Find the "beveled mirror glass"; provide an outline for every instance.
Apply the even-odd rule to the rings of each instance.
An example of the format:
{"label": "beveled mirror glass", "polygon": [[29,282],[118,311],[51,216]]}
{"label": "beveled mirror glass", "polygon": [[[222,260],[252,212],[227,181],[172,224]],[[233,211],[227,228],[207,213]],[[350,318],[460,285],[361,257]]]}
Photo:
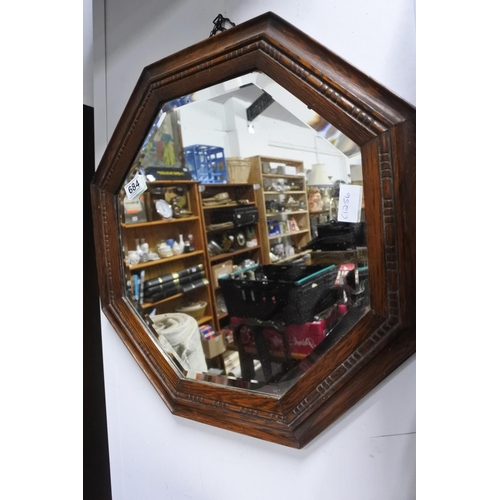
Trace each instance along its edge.
{"label": "beveled mirror glass", "polygon": [[[131,305],[144,320],[153,339],[179,370],[179,376],[274,394],[284,394],[346,331],[345,324],[351,324],[368,311],[369,299],[367,251],[363,225],[364,213],[359,206],[359,217],[346,234],[318,239],[317,231],[343,215],[342,206],[339,213],[339,182],[350,186],[354,172],[356,186],[362,185],[359,147],[320,116],[262,72],[253,72],[166,103],[161,108],[127,174],[120,194],[122,255],[125,290]],[[310,286],[312,291],[324,288],[299,319],[292,323],[284,317],[259,329],[247,324],[239,328],[238,310],[251,307],[255,313],[251,319],[264,320],[265,303],[258,300],[244,302],[218,285],[218,278],[227,274],[246,277],[261,265],[280,264],[278,280],[285,279],[285,267],[306,264],[322,271]],[[257,162],[246,167],[240,159],[252,157],[286,158],[303,164],[300,189],[291,190],[292,175],[260,172]],[[198,172],[188,156],[197,148],[203,161],[200,144],[218,153],[224,168],[217,179],[207,178],[211,172]],[[234,225],[232,207],[243,202],[233,196],[239,190],[248,190],[252,201],[244,207],[257,210],[258,219]],[[295,221],[300,227],[290,237],[272,233],[273,222]],[[207,194],[211,191],[230,194],[227,200],[211,202]],[[188,180],[176,182],[174,175],[187,176],[188,172],[200,182],[195,186]],[[295,296],[287,297],[286,290],[280,290],[287,307],[294,308]],[[211,252],[211,243],[222,246],[231,240],[229,247],[218,253]],[[198,191],[201,195],[202,210],[196,200]],[[237,158],[241,164],[231,165],[231,158]],[[316,234],[308,227],[307,222],[316,229]]]}
{"label": "beveled mirror glass", "polygon": [[168,407],[174,414],[290,446],[303,447],[414,352],[414,219],[415,109],[273,14],[266,14],[145,68],[105,152],[91,187],[102,306],[106,315]]}

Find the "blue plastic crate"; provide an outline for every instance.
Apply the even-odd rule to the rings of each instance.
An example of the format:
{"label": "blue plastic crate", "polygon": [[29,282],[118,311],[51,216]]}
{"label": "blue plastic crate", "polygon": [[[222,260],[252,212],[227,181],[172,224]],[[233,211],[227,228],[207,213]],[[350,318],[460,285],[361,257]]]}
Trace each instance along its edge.
{"label": "blue plastic crate", "polygon": [[183,149],[186,166],[194,179],[206,184],[211,183],[228,183],[228,177],[224,152],[224,148],[220,147],[205,145],[192,145]]}

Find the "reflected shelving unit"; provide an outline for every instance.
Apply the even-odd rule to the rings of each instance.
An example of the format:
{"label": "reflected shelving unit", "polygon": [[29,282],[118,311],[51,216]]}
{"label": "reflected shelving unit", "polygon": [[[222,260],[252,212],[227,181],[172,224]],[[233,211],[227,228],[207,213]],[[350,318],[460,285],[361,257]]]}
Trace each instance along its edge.
{"label": "reflected shelving unit", "polygon": [[[144,194],[145,213],[146,221],[126,224],[123,212],[124,193],[122,197],[122,211],[121,234],[125,276],[131,297],[147,315],[154,310],[158,314],[176,312],[177,308],[192,302],[205,301],[207,305],[204,316],[197,320],[198,324],[214,323],[212,312],[212,296],[210,292],[207,258],[204,245],[204,237],[198,186],[197,181],[167,181],[159,180],[147,183],[148,188]],[[164,190],[174,188],[183,188],[190,214],[184,217],[161,219],[155,212],[154,201],[150,194],[156,189]],[[194,243],[192,251],[148,261],[131,264],[126,261],[125,257],[130,250],[135,250],[138,244],[147,243],[150,253],[157,253],[159,245],[171,239],[179,242],[181,234],[186,243],[191,235]],[[185,270],[195,268],[199,271],[191,277],[179,280],[182,289],[157,298],[137,293],[134,287],[134,282],[138,281],[140,286],[147,282],[167,276],[175,276]]]}
{"label": "reflected shelving unit", "polygon": [[[199,189],[201,193],[202,219],[208,263],[207,273],[210,283],[211,302],[215,329],[219,330],[226,326],[229,320],[221,292],[218,286],[218,276],[232,272],[233,266],[240,266],[245,260],[251,260],[258,264],[262,263],[262,248],[261,243],[263,238],[259,221],[252,222],[258,212],[254,185],[250,183],[225,183],[223,184],[200,184]],[[239,209],[245,209],[253,212],[249,219],[241,224],[234,221],[234,212]]]}
{"label": "reflected shelving unit", "polygon": [[310,253],[299,250],[311,240],[310,222],[308,209],[306,181],[303,162],[289,159],[264,156],[255,156],[250,158],[251,162],[251,178],[252,182],[261,186],[256,192],[256,201],[261,217],[259,224],[262,236],[262,244],[263,264],[280,264]]}

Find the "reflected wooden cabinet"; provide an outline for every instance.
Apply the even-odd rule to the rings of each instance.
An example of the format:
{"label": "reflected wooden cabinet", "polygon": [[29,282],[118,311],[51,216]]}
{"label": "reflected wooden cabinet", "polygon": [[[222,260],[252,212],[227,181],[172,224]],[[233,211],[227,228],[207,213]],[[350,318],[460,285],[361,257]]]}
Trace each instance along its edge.
{"label": "reflected wooden cabinet", "polygon": [[259,225],[262,234],[263,264],[281,264],[306,254],[300,250],[311,240],[310,224],[307,200],[306,182],[303,162],[294,160],[264,156],[255,156],[250,158],[251,164],[251,181],[261,187],[256,192],[257,205],[261,216]]}
{"label": "reflected wooden cabinet", "polygon": [[210,290],[215,329],[219,330],[228,323],[227,309],[218,284],[218,275],[231,273],[234,266],[239,266],[262,263],[262,233],[258,222],[255,192],[253,184],[245,183],[226,183],[222,184],[200,184],[204,238],[204,246],[207,252],[208,274],[210,282]]}
{"label": "reflected wooden cabinet", "polygon": [[[127,213],[127,200],[123,191],[120,198],[122,210],[122,248],[126,278],[129,296],[144,313],[148,314],[154,311],[158,314],[175,312],[178,308],[193,302],[207,302],[205,314],[198,320],[198,324],[213,323],[212,310],[212,299],[207,271],[208,267],[205,249],[205,238],[199,198],[198,181],[155,181],[147,183],[148,191],[138,200],[143,202],[143,215],[137,218]],[[158,214],[155,204],[155,193],[159,200],[164,200],[165,192],[176,189],[180,190],[190,214],[176,218],[174,212],[165,214],[170,218],[165,218]],[[183,241],[185,245],[183,252],[177,255],[171,243],[166,254],[161,249],[173,241],[179,243]],[[137,263],[136,253],[141,254]],[[187,247],[192,240],[192,248]]]}

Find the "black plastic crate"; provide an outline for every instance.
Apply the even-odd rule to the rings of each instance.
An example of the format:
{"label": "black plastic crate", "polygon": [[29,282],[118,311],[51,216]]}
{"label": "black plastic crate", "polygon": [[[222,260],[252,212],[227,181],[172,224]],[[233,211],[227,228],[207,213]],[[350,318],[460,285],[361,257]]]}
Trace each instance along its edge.
{"label": "black plastic crate", "polygon": [[249,270],[219,277],[219,284],[230,316],[245,318],[253,318],[264,321],[280,321],[286,324],[301,324],[311,321],[315,315],[333,304],[335,295],[334,285],[337,274],[337,269],[335,265],[270,265],[258,266],[249,271],[255,275],[254,279],[247,278]]}

